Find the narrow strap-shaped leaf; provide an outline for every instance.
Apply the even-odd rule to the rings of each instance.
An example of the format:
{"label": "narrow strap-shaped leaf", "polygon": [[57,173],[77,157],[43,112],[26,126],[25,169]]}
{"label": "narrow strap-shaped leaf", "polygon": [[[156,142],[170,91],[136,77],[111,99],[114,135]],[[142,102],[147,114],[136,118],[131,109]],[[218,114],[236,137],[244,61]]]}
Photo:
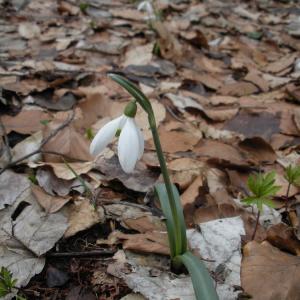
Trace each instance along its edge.
{"label": "narrow strap-shaped leaf", "polygon": [[[155,184],[155,190],[160,202],[162,210],[166,218],[166,224],[168,232],[171,252],[171,257],[184,253],[186,251],[187,247],[186,229],[183,212],[178,191],[175,185],[172,184],[172,188],[175,200],[177,211],[177,218],[180,224],[180,232],[176,232],[176,228],[174,220],[171,211],[171,209],[165,184]],[[177,238],[180,233],[181,239]],[[178,244],[180,240],[182,244]]]}
{"label": "narrow strap-shaped leaf", "polygon": [[155,191],[158,198],[160,202],[161,207],[166,220],[166,225],[168,233],[169,244],[170,250],[170,254],[172,258],[176,256],[176,248],[179,246],[176,246],[176,238],[175,225],[171,211],[171,208],[169,202],[167,198],[167,194],[166,190],[163,185],[164,184],[160,184],[155,186]]}
{"label": "narrow strap-shaped leaf", "polygon": [[218,300],[219,298],[216,292],[213,281],[208,271],[203,263],[199,258],[195,256],[189,251],[177,257],[182,261],[182,262],[190,273],[195,293],[197,300]]}
{"label": "narrow strap-shaped leaf", "polygon": [[140,91],[138,87],[137,87],[131,82],[124,77],[118,74],[113,73],[109,73],[108,76],[123,87],[124,88],[135,98],[145,111],[149,114],[153,114],[153,112],[151,104],[146,96]]}

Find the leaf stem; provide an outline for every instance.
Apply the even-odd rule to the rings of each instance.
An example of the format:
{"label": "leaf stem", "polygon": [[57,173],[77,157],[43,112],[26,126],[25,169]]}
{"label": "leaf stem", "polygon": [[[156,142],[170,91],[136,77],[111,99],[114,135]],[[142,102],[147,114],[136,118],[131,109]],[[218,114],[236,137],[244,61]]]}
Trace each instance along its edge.
{"label": "leaf stem", "polygon": [[167,192],[171,209],[171,210],[175,225],[176,237],[177,238],[176,245],[176,252],[175,250],[176,255],[183,254],[181,253],[187,250],[185,249],[181,249],[181,245],[183,237],[182,236],[179,219],[177,218],[178,214],[175,199],[172,188],[172,184],[169,175],[166,163],[162,149],[160,140],[157,128],[155,119],[154,114],[150,113],[152,114],[148,114],[148,116],[150,127],[152,134],[157,154],[161,169]]}
{"label": "leaf stem", "polygon": [[253,241],[255,238],[255,237],[257,230],[259,222],[260,214],[260,212],[261,214],[260,209],[257,214],[256,222],[254,232],[253,232],[251,240]]}

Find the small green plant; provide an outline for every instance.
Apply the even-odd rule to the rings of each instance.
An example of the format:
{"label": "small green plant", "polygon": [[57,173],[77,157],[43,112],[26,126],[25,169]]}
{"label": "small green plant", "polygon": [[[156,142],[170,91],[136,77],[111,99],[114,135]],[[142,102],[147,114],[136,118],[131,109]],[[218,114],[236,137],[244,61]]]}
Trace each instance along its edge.
{"label": "small green plant", "polygon": [[50,122],[51,121],[46,119],[44,120],[40,120],[40,123],[45,126],[47,126]]}
{"label": "small green plant", "polygon": [[288,181],[288,185],[286,195],[285,211],[287,212],[288,208],[288,201],[291,185],[298,186],[300,186],[300,166],[295,166],[289,165],[285,170],[285,174],[284,176],[287,181]]}
{"label": "small green plant", "polygon": [[94,138],[95,134],[94,134],[92,129],[91,128],[87,128],[85,133],[88,140],[90,140],[90,141]]}
{"label": "small green plant", "polygon": [[37,179],[35,174],[34,173],[29,175],[28,174],[28,179],[35,185],[39,184],[38,183]]}
{"label": "small green plant", "polygon": [[79,7],[81,11],[81,12],[86,13],[87,8],[88,10],[89,4],[88,3],[82,2],[79,4]]}
{"label": "small green plant", "polygon": [[158,41],[156,41],[153,47],[153,51],[152,49],[153,54],[159,57],[161,56],[161,54],[160,45]]}
{"label": "small green plant", "polygon": [[274,207],[274,202],[273,204],[272,198],[280,189],[281,187],[275,185],[275,177],[276,173],[273,171],[266,174],[259,173],[255,174],[249,176],[247,184],[250,191],[251,191],[251,195],[241,201],[248,205],[256,205],[258,210],[255,228],[252,236],[252,240],[254,240],[258,225],[261,212],[263,211],[263,204],[270,207]]}
{"label": "small green plant", "polygon": [[13,288],[15,288],[15,285],[17,281],[16,279],[13,279],[12,274],[7,268],[3,267],[1,267],[0,274],[0,297],[3,297],[12,292]]}

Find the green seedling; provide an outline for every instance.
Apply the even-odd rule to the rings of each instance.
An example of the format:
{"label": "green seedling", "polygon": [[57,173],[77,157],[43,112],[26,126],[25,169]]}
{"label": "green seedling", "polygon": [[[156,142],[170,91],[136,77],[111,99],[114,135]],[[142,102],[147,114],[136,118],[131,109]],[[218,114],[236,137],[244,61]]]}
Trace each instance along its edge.
{"label": "green seedling", "polygon": [[17,281],[16,279],[13,279],[12,273],[6,268],[5,267],[1,267],[0,274],[0,297],[3,297],[12,292],[12,291],[15,287],[15,285]]}
{"label": "green seedling", "polygon": [[248,205],[255,205],[258,210],[255,228],[252,236],[252,240],[254,240],[258,225],[260,216],[263,210],[263,205],[265,205],[273,208],[274,204],[271,198],[280,190],[280,186],[275,185],[275,178],[276,174],[273,170],[272,172],[265,174],[260,173],[254,174],[249,176],[247,184],[250,191],[251,195],[243,199],[242,202]]}
{"label": "green seedling", "polygon": [[40,123],[45,126],[47,126],[50,122],[51,121],[46,119],[44,120],[40,120]]}
{"label": "green seedling", "polygon": [[89,4],[87,3],[83,2],[79,4],[79,9],[80,7],[81,12],[86,13],[87,8],[88,10]]}
{"label": "green seedling", "polygon": [[285,212],[286,211],[287,213],[288,207],[288,201],[291,185],[298,186],[300,186],[300,166],[295,166],[289,165],[285,170],[285,174],[284,176],[285,178],[288,182],[288,186],[286,194]]}
{"label": "green seedling", "polygon": [[158,41],[156,41],[153,47],[153,51],[152,49],[153,54],[159,57],[161,56],[161,52],[160,45]]}
{"label": "green seedling", "polygon": [[94,138],[95,134],[94,134],[92,129],[91,128],[87,128],[85,133],[88,140],[90,140],[90,141]]}
{"label": "green seedling", "polygon": [[39,184],[38,183],[37,179],[35,174],[30,174],[29,176],[28,174],[28,179],[35,185]]}

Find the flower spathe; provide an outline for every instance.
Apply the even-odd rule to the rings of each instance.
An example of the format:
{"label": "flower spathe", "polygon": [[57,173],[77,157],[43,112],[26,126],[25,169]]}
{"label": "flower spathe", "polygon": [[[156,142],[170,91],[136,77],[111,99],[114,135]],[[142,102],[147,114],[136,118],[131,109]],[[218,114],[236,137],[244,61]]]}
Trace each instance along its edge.
{"label": "flower spathe", "polygon": [[94,138],[90,146],[90,153],[95,156],[101,153],[106,147],[115,137],[119,130],[122,130],[119,137],[118,148],[118,155],[120,164],[125,173],[131,173],[134,169],[137,161],[142,157],[144,150],[144,139],[142,135],[141,131],[137,126],[135,121],[133,117],[123,115],[109,122],[104,126],[100,129]]}
{"label": "flower spathe", "polygon": [[137,9],[140,11],[144,11],[147,12],[148,16],[144,18],[147,20],[155,20],[156,18],[155,12],[152,3],[152,1],[146,0],[148,1],[143,1],[139,4]]}

